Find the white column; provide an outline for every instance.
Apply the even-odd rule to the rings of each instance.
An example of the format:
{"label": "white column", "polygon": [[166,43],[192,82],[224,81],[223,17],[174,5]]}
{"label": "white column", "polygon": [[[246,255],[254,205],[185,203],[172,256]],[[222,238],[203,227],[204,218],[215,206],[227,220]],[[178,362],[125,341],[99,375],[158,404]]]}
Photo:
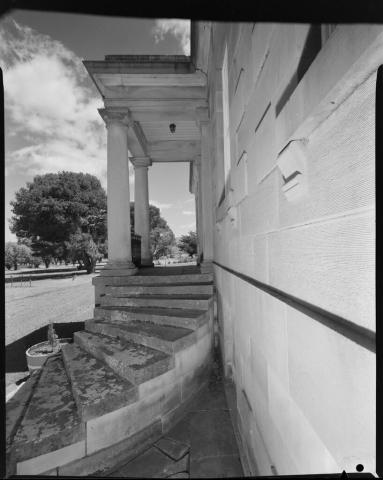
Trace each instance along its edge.
{"label": "white column", "polygon": [[201,266],[201,273],[213,272],[213,217],[213,195],[212,172],[212,162],[209,145],[209,121],[205,119],[199,121],[201,133],[201,155],[200,178],[200,194],[201,198],[202,230],[203,232],[202,237],[203,259]]}
{"label": "white column", "polygon": [[150,244],[150,228],[149,205],[148,182],[148,168],[152,163],[150,157],[135,157],[131,159],[135,169],[135,195],[134,212],[135,232],[141,236],[141,266],[153,266]]}
{"label": "white column", "polygon": [[117,269],[119,274],[132,275],[136,273],[137,269],[132,261],[131,242],[130,201],[129,174],[129,166],[127,132],[128,127],[124,122],[124,114],[112,112],[107,110],[100,111],[106,123],[107,129],[107,214],[108,236],[108,262],[101,273],[101,275],[111,275],[115,274]]}
{"label": "white column", "polygon": [[202,200],[201,193],[200,174],[201,158],[198,154],[194,159],[193,164],[194,188],[195,200],[196,222],[197,244],[197,262],[200,263],[203,258],[203,239],[202,216]]}

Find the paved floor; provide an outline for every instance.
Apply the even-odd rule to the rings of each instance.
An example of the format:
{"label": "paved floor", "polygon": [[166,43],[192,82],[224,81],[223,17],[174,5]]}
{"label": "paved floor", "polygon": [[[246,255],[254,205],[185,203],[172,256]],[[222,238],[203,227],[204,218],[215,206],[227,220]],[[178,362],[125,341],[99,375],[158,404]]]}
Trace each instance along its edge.
{"label": "paved floor", "polygon": [[134,459],[110,473],[108,477],[143,478],[213,478],[240,477],[244,476],[239,457],[239,453],[230,417],[230,413],[219,368],[215,367],[209,385],[203,389],[196,399],[190,411],[182,421],[151,447]]}

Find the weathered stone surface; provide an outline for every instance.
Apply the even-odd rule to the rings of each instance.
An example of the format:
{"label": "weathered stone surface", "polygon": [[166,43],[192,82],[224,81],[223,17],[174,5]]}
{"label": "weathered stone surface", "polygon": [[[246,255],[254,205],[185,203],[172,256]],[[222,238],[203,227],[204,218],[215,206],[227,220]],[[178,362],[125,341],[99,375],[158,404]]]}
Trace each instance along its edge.
{"label": "weathered stone surface", "polygon": [[73,461],[74,460],[85,456],[86,453],[85,448],[85,441],[82,440],[44,454],[36,456],[27,460],[17,463],[17,469],[16,471],[17,475],[38,475],[48,471],[53,470],[57,467]]}
{"label": "weathered stone surface", "polygon": [[243,477],[243,472],[240,460],[238,455],[225,455],[223,456],[218,456],[204,457],[191,461],[190,470],[190,478],[238,478]]}
{"label": "weathered stone surface", "polygon": [[236,440],[234,434],[229,412],[222,410],[212,410],[210,411],[199,411],[194,413],[190,420],[191,457],[192,463],[195,459],[209,456],[226,455],[238,455],[238,449]]}
{"label": "weathered stone surface", "polygon": [[105,293],[108,294],[181,294],[204,294],[213,295],[213,284],[210,282],[179,282],[177,283],[168,283],[165,285],[157,284],[159,283],[140,285],[121,285],[117,286],[111,285],[105,287]]}
{"label": "weathered stone surface", "polygon": [[177,461],[184,457],[190,449],[190,445],[178,441],[168,437],[163,437],[153,445],[170,457],[174,460]]}
{"label": "weathered stone surface", "polygon": [[9,444],[15,432],[23,417],[23,415],[37,383],[41,373],[41,370],[36,370],[30,377],[21,387],[11,399],[6,403],[6,444]]}
{"label": "weathered stone surface", "polygon": [[188,468],[188,455],[186,455],[180,460],[176,462],[161,452],[157,448],[152,447],[142,454],[116,471],[113,472],[113,477],[138,478],[166,478],[177,473],[186,472]]}
{"label": "weathered stone surface", "polygon": [[213,276],[211,273],[207,274],[203,274],[199,273],[199,268],[197,267],[193,270],[189,270],[190,273],[178,273],[176,269],[178,267],[171,267],[168,270],[165,266],[161,268],[150,268],[140,269],[137,275],[124,277],[123,275],[110,276],[106,279],[101,277],[96,277],[92,279],[93,285],[99,284],[108,285],[136,285],[159,284],[190,283],[213,282]]}
{"label": "weathered stone surface", "polygon": [[162,307],[123,307],[103,306],[101,307],[96,307],[94,312],[95,316],[95,319],[116,320],[130,321],[136,319],[136,320],[149,321],[157,324],[177,326],[194,330],[207,321],[208,317],[208,312],[194,309],[160,308]]}
{"label": "weathered stone surface", "polygon": [[142,295],[130,296],[104,295],[101,299],[101,305],[120,306],[133,306],[138,307],[140,306],[145,307],[152,306],[156,307],[196,309],[205,310],[210,306],[211,296],[202,294],[195,295],[191,294],[167,295],[148,295],[140,294]]}
{"label": "weathered stone surface", "polygon": [[14,452],[12,450],[12,440],[23,418],[25,412],[41,373],[41,370],[36,370],[25,383],[6,404],[6,471],[7,477],[16,473],[16,464]]}
{"label": "weathered stone surface", "polygon": [[166,478],[190,478],[189,473],[185,472],[180,472],[182,473],[178,473],[171,475],[168,477]]}
{"label": "weathered stone surface", "polygon": [[161,436],[162,432],[161,422],[158,420],[152,424],[126,439],[119,442],[107,448],[105,448],[74,462],[58,468],[59,476],[72,476],[77,475],[85,476],[89,475],[102,476],[106,475],[115,476],[113,472],[116,470],[119,465],[123,466],[132,459],[144,451],[155,441]]}
{"label": "weathered stone surface", "polygon": [[201,388],[202,385],[207,385],[211,371],[211,363],[209,358],[204,364],[186,374],[182,378],[182,401],[185,401],[193,395],[197,391]]}
{"label": "weathered stone surface", "polygon": [[138,396],[137,388],[127,380],[118,375],[101,361],[90,355],[74,344],[68,344],[63,349],[63,357],[65,366],[72,385],[72,390],[79,414],[83,421],[99,416],[133,402],[137,400]]}
{"label": "weathered stone surface", "polygon": [[172,357],[164,353],[130,341],[119,340],[108,336],[84,332],[75,332],[74,339],[77,344],[97,358],[104,361],[116,372],[123,377],[135,384],[139,384],[163,373],[174,367],[174,361]]}
{"label": "weathered stone surface", "polygon": [[108,321],[86,321],[86,330],[97,333],[127,339],[171,354],[171,353],[191,344],[196,340],[194,331],[180,327],[162,325],[158,325],[154,323],[136,320],[128,322],[124,321],[115,321],[109,322]]}
{"label": "weathered stone surface", "polygon": [[40,378],[20,426],[14,438],[13,446],[15,458],[19,461],[42,455],[80,441],[84,438],[84,426],[81,424],[61,356],[60,354],[47,360],[43,368]]}

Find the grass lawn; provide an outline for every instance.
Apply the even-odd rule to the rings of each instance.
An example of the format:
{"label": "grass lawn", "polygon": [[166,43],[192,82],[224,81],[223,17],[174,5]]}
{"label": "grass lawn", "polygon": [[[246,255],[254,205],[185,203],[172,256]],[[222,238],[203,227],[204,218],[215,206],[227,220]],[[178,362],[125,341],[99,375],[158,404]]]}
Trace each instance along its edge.
{"label": "grass lawn", "polygon": [[37,280],[31,282],[31,287],[6,284],[5,289],[5,329],[6,345],[11,343],[47,324],[51,320],[58,323],[83,321],[93,317],[94,299],[94,288],[91,281],[96,274],[75,277],[77,278]]}

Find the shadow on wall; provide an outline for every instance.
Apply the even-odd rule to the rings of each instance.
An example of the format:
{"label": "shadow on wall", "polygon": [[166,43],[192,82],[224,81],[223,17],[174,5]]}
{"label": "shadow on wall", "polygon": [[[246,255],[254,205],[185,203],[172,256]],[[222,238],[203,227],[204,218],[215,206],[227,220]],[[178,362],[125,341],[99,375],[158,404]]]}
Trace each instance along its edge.
{"label": "shadow on wall", "polygon": [[[47,336],[48,324],[31,333],[6,346],[5,352],[6,356],[6,373],[22,372],[28,370],[25,353],[28,348],[37,343],[47,340]],[[56,332],[60,339],[67,337],[73,338],[74,332],[84,330],[84,322],[74,322],[72,323],[55,323],[54,326]]]}

